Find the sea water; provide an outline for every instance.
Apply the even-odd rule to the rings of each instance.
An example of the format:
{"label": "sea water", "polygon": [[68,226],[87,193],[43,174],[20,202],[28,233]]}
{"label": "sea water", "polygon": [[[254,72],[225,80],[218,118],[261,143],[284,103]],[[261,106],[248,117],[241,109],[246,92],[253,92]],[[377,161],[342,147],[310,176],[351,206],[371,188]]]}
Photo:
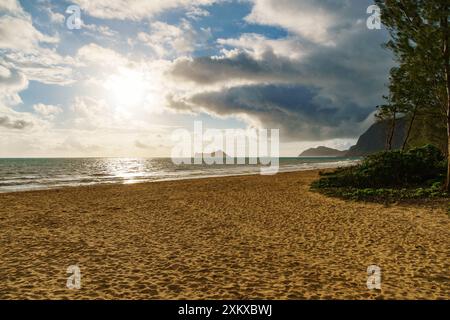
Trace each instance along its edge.
{"label": "sea water", "polygon": [[[171,180],[220,176],[260,174],[260,165],[252,165],[248,164],[242,165],[224,165],[190,164],[178,165],[174,164],[170,158],[2,158],[0,162],[0,192],[8,192],[57,188],[62,187],[114,183],[120,183],[125,184],[152,181]],[[280,158],[279,172],[299,171],[313,169],[321,169],[348,166],[358,162],[359,158],[306,158],[297,157],[293,158]]]}

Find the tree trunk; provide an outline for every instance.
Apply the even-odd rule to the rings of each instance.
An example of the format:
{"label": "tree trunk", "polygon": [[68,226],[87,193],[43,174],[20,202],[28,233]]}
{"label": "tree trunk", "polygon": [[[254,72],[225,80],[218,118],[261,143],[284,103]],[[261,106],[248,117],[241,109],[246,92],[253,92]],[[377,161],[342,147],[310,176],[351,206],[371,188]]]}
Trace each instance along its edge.
{"label": "tree trunk", "polygon": [[391,129],[388,137],[387,144],[387,149],[388,151],[392,150],[392,143],[395,131],[396,123],[396,113],[394,113],[393,116]]}
{"label": "tree trunk", "polygon": [[413,113],[411,117],[407,131],[402,147],[402,151],[404,151],[406,147],[412,129],[413,123],[414,123],[417,111],[417,107],[415,107],[413,111]]}
{"label": "tree trunk", "polygon": [[447,143],[448,147],[447,154],[447,174],[445,187],[447,191],[450,191],[450,67],[449,36],[449,26],[448,22],[449,8],[447,4],[445,4],[443,9],[441,21],[441,26],[443,34],[443,56],[445,72],[446,90],[446,95],[447,127]]}
{"label": "tree trunk", "polygon": [[[445,187],[447,192],[450,192],[450,99],[447,100],[449,100],[448,104],[447,119],[447,135],[448,139],[447,162],[447,174],[446,183]],[[449,91],[450,93],[450,88]]]}

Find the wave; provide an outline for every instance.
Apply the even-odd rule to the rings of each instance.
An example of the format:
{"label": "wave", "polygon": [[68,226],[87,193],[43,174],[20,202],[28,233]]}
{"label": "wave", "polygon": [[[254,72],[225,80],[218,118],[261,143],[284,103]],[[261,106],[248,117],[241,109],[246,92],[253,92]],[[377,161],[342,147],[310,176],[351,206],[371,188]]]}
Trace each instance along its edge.
{"label": "wave", "polygon": [[[205,165],[185,165],[177,166],[168,158],[130,159],[111,159],[107,158],[85,159],[79,158],[77,159],[50,159],[44,162],[37,162],[33,159],[21,159],[15,162],[10,159],[0,159],[0,192],[12,192],[99,184],[121,183],[125,184],[155,181],[161,181],[226,176],[259,174],[262,166],[258,165]],[[353,158],[280,158],[279,167],[279,172],[285,172],[332,168],[348,166],[358,163],[359,159]]]}

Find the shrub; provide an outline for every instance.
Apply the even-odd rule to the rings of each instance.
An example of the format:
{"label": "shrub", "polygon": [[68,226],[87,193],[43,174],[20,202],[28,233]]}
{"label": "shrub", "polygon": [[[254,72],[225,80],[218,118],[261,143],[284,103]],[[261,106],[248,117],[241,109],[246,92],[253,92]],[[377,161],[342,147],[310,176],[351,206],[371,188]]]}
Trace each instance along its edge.
{"label": "shrub", "polygon": [[[412,149],[406,152],[398,151],[384,151],[367,157],[358,165],[353,167],[336,169],[333,173],[322,174],[322,178],[312,184],[314,188],[353,188],[362,189],[393,188],[399,188],[419,186],[433,186],[437,188],[438,184],[442,183],[444,179],[446,165],[445,158],[438,148],[431,145],[424,145],[426,146]],[[368,190],[360,192],[370,192]]]}

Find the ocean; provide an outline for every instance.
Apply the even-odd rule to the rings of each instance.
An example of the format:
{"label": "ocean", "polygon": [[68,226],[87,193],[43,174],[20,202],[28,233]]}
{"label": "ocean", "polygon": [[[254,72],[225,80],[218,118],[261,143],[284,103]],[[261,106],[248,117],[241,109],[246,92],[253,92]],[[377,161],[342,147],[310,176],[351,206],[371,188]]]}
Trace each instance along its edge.
{"label": "ocean", "polygon": [[[175,165],[170,158],[2,158],[0,162],[0,193],[77,186],[111,183],[118,183],[127,184],[152,181],[173,180],[221,176],[260,174],[260,165],[205,165]],[[299,171],[313,169],[320,169],[347,166],[357,163],[359,158],[296,158],[280,158],[279,165],[279,172]]]}

